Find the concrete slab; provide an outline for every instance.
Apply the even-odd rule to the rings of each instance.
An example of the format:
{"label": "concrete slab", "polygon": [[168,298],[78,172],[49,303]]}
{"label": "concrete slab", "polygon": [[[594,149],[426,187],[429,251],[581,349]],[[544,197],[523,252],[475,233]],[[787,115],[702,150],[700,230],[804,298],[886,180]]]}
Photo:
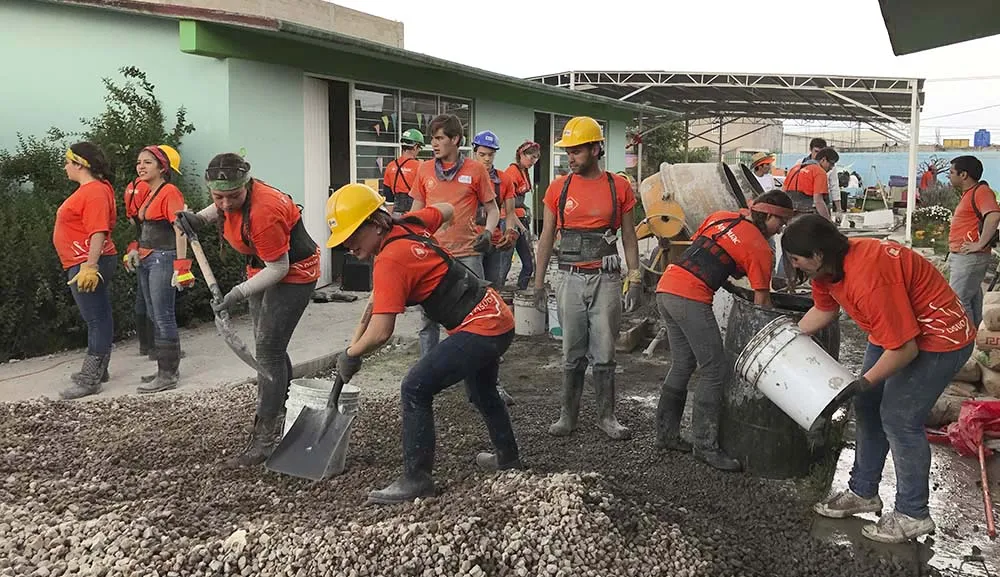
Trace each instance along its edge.
{"label": "concrete slab", "polygon": [[[347,344],[367,302],[367,293],[355,293],[361,298],[351,303],[310,303],[291,340],[289,351],[297,376],[316,373],[330,366],[336,356]],[[181,381],[176,392],[195,391],[247,382],[255,378],[255,372],[236,357],[218,334],[213,323],[207,323],[195,328],[181,330],[181,340],[185,356],[180,363]],[[86,350],[80,349],[0,365],[0,403],[46,397],[58,400],[58,392],[68,386],[70,374],[80,369]],[[156,363],[138,355],[138,345],[135,339],[116,342],[109,370],[111,381],[104,384],[102,393],[88,398],[106,398],[135,393],[141,376],[155,373]],[[421,323],[419,309],[414,309],[397,318],[395,335],[414,340]],[[234,326],[252,351],[254,342],[249,316],[234,319]]]}

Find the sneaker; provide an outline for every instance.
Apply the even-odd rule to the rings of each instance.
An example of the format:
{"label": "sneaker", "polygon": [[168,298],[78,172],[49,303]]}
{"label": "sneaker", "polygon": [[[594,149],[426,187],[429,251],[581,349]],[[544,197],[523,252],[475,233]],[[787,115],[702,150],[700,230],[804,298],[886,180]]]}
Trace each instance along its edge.
{"label": "sneaker", "polygon": [[929,517],[922,519],[913,518],[897,511],[893,511],[883,516],[876,524],[865,525],[862,529],[862,535],[866,538],[877,542],[895,544],[904,543],[917,537],[933,533],[936,527],[934,521]]}
{"label": "sneaker", "polygon": [[878,495],[870,499],[863,498],[849,489],[846,489],[832,494],[825,500],[815,504],[813,509],[817,514],[829,518],[840,519],[863,513],[873,512],[879,515],[883,507],[883,503]]}

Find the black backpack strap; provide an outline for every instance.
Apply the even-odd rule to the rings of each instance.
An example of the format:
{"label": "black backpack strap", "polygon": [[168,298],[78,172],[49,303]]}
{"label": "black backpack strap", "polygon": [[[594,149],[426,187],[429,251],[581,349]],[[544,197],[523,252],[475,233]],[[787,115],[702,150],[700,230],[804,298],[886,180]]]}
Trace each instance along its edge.
{"label": "black backpack strap", "polygon": [[608,181],[610,190],[612,207],[612,212],[610,224],[610,229],[616,230],[615,223],[618,216],[618,207],[616,186],[614,180],[612,173],[606,171]]}
{"label": "black backpack strap", "polygon": [[144,221],[146,212],[148,209],[149,205],[151,205],[162,189],[166,186],[167,182],[164,182],[154,191],[140,207],[137,212],[137,218]]}
{"label": "black backpack strap", "polygon": [[399,159],[397,158],[392,161],[397,166],[397,170],[393,180],[392,190],[390,192],[397,194],[396,186],[401,177],[408,190],[413,189],[403,174],[402,168],[409,162],[416,160],[411,158],[406,159],[402,164],[399,163]]}
{"label": "black backpack strap", "polygon": [[561,191],[558,202],[559,218],[559,230],[565,229],[565,207],[567,200],[568,191],[573,174],[571,171],[567,176]]}

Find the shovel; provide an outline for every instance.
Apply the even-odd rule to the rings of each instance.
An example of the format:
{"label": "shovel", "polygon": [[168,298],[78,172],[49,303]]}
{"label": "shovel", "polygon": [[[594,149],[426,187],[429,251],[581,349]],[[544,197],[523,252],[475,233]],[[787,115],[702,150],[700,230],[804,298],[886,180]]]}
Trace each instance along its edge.
{"label": "shovel", "polygon": [[[228,311],[215,312],[215,325],[229,347],[241,360],[261,374],[268,375],[263,373],[259,365],[247,346],[231,327]],[[212,295],[214,304],[222,302],[223,296],[195,232],[183,219],[177,219],[175,223],[189,240],[193,252],[206,282]]]}
{"label": "shovel", "polygon": [[[315,481],[323,480],[331,475],[331,466],[341,444],[347,442],[347,434],[356,415],[341,413],[339,409],[339,399],[344,383],[339,373],[336,378],[325,408],[320,410],[304,406],[294,422],[266,462],[266,468],[272,471]],[[351,345],[358,340],[367,327],[372,312],[372,303],[370,298],[366,309],[352,339]]]}

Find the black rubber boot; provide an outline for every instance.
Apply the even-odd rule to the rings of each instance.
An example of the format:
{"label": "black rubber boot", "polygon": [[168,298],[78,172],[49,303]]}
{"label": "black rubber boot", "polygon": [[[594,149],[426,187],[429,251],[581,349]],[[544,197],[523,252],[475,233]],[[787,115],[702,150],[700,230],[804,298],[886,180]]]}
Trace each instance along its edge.
{"label": "black rubber boot", "polygon": [[656,424],[657,428],[657,437],[656,444],[658,448],[684,452],[692,452],[692,444],[680,436],[680,425],[687,396],[686,390],[682,396],[677,397],[675,392],[662,389],[658,403]]}
{"label": "black rubber boot", "polygon": [[277,421],[273,418],[267,419],[255,416],[253,429],[248,442],[242,453],[238,455],[229,461],[230,467],[248,467],[261,465],[268,459],[276,444],[276,435]]}
{"label": "black rubber boot", "polygon": [[410,475],[404,474],[386,488],[369,492],[368,503],[381,504],[394,504],[412,501],[417,498],[432,496],[434,492],[434,482],[429,474],[421,473]]}
{"label": "black rubber boot", "polygon": [[110,355],[86,355],[81,371],[70,376],[74,384],[59,393],[62,399],[70,400],[96,394],[101,390],[102,377],[107,373],[107,367],[110,360]]}
{"label": "black rubber boot", "polygon": [[[74,383],[81,382],[89,382],[89,378],[84,376],[82,372],[76,372],[71,374],[70,378]],[[103,373],[100,379],[100,383],[105,383],[109,381],[110,377],[109,372],[106,365],[105,366]]]}
{"label": "black rubber boot", "polygon": [[425,401],[409,400],[404,396],[402,426],[404,472],[398,479],[383,489],[370,492],[368,502],[378,504],[394,504],[413,500],[419,497],[434,495],[434,483],[431,475],[434,460],[436,437],[434,427],[433,411],[431,405]]}
{"label": "black rubber boot", "polygon": [[154,346],[154,337],[153,333],[154,329],[152,321],[147,315],[136,315],[135,320],[136,331],[139,342],[139,356],[145,356],[150,355],[153,361],[152,355],[155,355]]}
{"label": "black rubber boot", "polygon": [[720,408],[719,403],[713,402],[700,404],[696,403],[692,417],[695,440],[693,454],[696,458],[719,470],[730,472],[742,471],[742,465],[738,460],[729,456],[719,448],[718,443],[719,420]]}
{"label": "black rubber boot", "polygon": [[554,436],[569,436],[577,427],[580,404],[584,383],[586,367],[578,367],[572,370],[563,370],[560,418],[548,428],[548,432]]}
{"label": "black rubber boot", "polygon": [[137,391],[142,394],[156,393],[177,388],[179,376],[180,346],[178,341],[159,341],[157,345],[157,361],[158,369],[155,378],[150,383],[145,380],[138,386]]}
{"label": "black rubber boot", "polygon": [[475,461],[478,466],[485,471],[499,471],[515,469],[516,470],[523,470],[524,467],[519,458],[505,459],[502,463],[496,453],[482,452],[476,455]]}
{"label": "black rubber boot", "polygon": [[631,438],[631,431],[626,427],[620,424],[615,414],[616,398],[615,375],[615,364],[602,366],[595,366],[593,372],[596,395],[596,400],[598,419],[598,427],[614,440],[623,440]]}

